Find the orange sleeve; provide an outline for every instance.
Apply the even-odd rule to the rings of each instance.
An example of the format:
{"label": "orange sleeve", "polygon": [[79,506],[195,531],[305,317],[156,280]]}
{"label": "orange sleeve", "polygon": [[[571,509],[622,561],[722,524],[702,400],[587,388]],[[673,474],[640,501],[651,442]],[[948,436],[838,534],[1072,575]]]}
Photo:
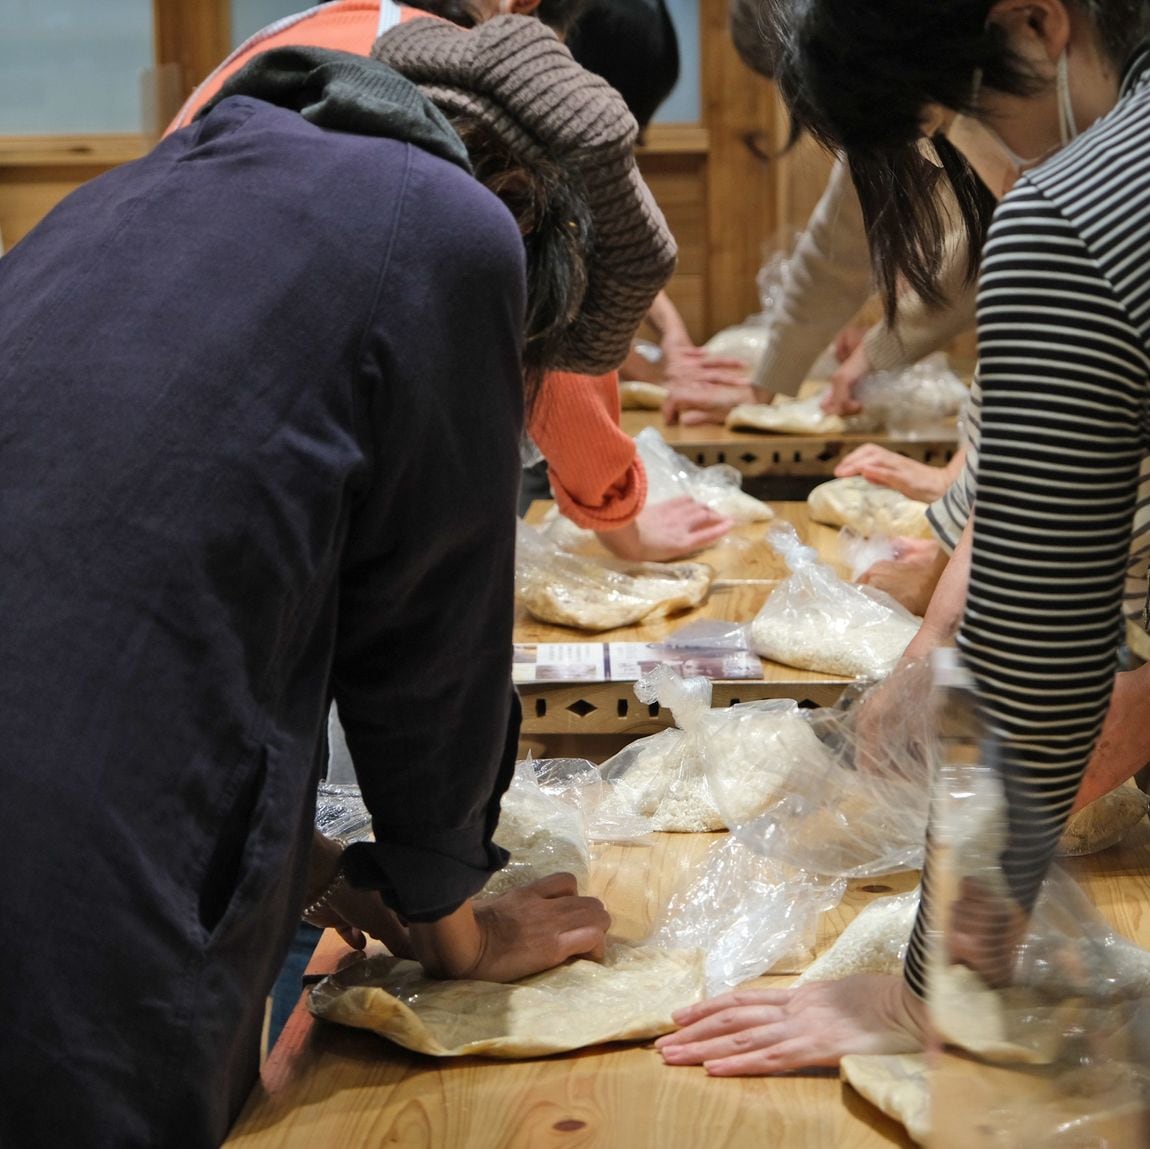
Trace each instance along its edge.
{"label": "orange sleeve", "polygon": [[547,461],[552,490],[560,510],[579,526],[595,530],[608,530],[625,526],[637,516],[646,501],[647,482],[635,443],[621,428],[617,372],[597,377],[557,372],[546,375],[529,420],[528,431]]}
{"label": "orange sleeve", "polygon": [[[337,0],[277,22],[256,33],[229,55],[193,92],[166,130],[165,135],[190,124],[198,111],[213,98],[228,79],[258,54],[275,48],[304,46],[324,48],[368,56],[375,40],[380,18],[380,0]],[[401,6],[401,21],[432,15],[418,9]]]}

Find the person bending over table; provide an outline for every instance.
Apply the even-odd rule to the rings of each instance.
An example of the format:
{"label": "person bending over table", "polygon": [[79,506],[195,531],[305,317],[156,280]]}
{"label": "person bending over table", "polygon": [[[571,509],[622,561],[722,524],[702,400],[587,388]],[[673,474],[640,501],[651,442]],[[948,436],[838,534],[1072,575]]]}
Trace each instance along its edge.
{"label": "person bending over table", "polygon": [[[946,232],[941,275],[923,291],[899,290],[887,316],[860,334],[844,328],[873,292],[873,274],[862,209],[846,162],[836,161],[826,188],[796,246],[788,277],[771,326],[771,338],[753,379],[729,379],[701,384],[695,381],[673,382],[664,411],[667,422],[721,422],[736,404],[770,401],[774,394],[796,395],[815,360],[833,340],[840,363],[832,377],[832,392],[824,406],[832,413],[849,414],[860,410],[852,389],[870,371],[903,369],[942,347],[974,324],[974,286],[967,274],[960,214],[947,189],[939,189]],[[730,28],[733,41],[746,67],[773,81],[779,66],[779,46],[758,13],[762,0],[730,0]]]}
{"label": "person bending over table", "polygon": [[[698,551],[728,532],[732,521],[685,497],[648,506],[646,476],[634,442],[620,427],[617,366],[601,373],[565,372],[544,379],[528,417],[527,431],[547,463],[549,486],[561,511],[580,527],[595,531],[606,549],[623,558],[665,561]],[[240,45],[193,91],[167,131],[188,125],[228,79],[259,53],[278,47],[311,46],[367,55],[381,31],[432,15],[466,26],[477,25],[503,11],[535,16],[562,39],[569,34],[587,8],[586,0],[485,0],[467,5],[450,0],[424,0],[402,5],[389,0],[335,0],[278,20],[257,32]],[[681,343],[687,332],[668,297],[660,291],[648,312],[663,332],[668,357],[677,363],[694,363],[693,352]],[[633,42],[635,52],[644,46]]]}
{"label": "person bending over table", "polygon": [[[846,154],[871,232],[872,251],[889,306],[899,279],[929,287],[942,235],[931,184],[945,177],[973,208],[972,169],[1002,197],[987,236],[977,301],[982,409],[977,511],[965,529],[971,572],[957,640],[999,750],[1010,828],[1001,862],[1019,929],[1029,915],[1097,744],[1115,682],[1124,586],[1150,402],[1150,136],[1150,13],[1137,0],[962,0],[926,7],[912,0],[815,0],[789,15],[779,85],[798,123]],[[671,1064],[705,1064],[713,1073],[775,1072],[836,1063],[845,1053],[919,1049],[925,1036],[923,906],[911,938],[904,979],[869,976],[717,999],[679,1014],[684,1029],[659,1043]],[[1002,937],[975,937],[965,960],[988,971],[1002,948]],[[972,210],[968,251],[984,251],[979,215]]]}
{"label": "person bending over table", "polygon": [[[331,913],[345,930],[373,927],[381,913],[431,974],[509,980],[601,948],[608,914],[562,875],[477,908],[471,899],[506,859],[491,837],[516,754],[520,710],[511,682],[515,508],[525,394],[551,369],[601,373],[624,357],[634,325],[673,267],[674,244],[633,168],[634,124],[609,86],[583,72],[540,23],[509,15],[469,33],[439,21],[414,21],[381,37],[375,59],[297,48],[253,61],[205,115],[142,158],[84,184],[0,261],[0,421],[3,425],[0,627],[0,857],[7,877],[8,970],[2,987],[0,1144],[216,1147],[254,1082],[264,999],[302,911]],[[313,857],[312,819],[329,705],[336,701],[376,835],[335,858]]]}

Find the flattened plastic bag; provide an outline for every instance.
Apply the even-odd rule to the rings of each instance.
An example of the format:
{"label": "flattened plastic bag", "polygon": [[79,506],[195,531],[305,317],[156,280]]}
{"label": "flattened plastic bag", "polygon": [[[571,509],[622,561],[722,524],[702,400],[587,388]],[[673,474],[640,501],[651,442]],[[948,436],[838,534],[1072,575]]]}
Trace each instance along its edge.
{"label": "flattened plastic bag", "polygon": [[[977,1059],[949,1060],[933,1070],[952,1078],[941,1089],[944,1124],[956,1098],[968,1107],[977,1088],[983,1124],[1001,1145],[1039,1145],[1075,1149],[1081,1146],[1143,1144],[1143,1139],[1123,1140],[1142,1126],[1150,1109],[1150,1072],[1143,1043],[1149,1034],[1150,954],[1114,932],[1073,879],[1056,867],[1045,882],[1020,950],[1012,990],[990,991],[967,969],[956,987],[952,982],[952,1013],[965,1018],[953,1035],[962,1036],[964,1024],[980,1046],[991,1036],[998,1053],[1007,1052],[1023,1064],[979,1066]],[[848,926],[833,946],[802,973],[799,982],[863,972],[899,974],[914,918],[917,891],[872,903]],[[852,1055],[842,1060],[842,1077],[884,1113],[903,1123],[916,1143],[932,1144],[932,1059],[925,1053],[892,1055]],[[1029,1030],[1030,1045],[1016,1041]]]}
{"label": "flattened plastic bag", "polygon": [[699,999],[703,993],[702,956],[699,952],[673,952],[610,943],[603,963],[580,959],[510,984],[470,980],[439,980],[426,977],[417,963],[384,955],[354,963],[317,984],[309,996],[309,1008],[317,1016],[336,1023],[370,1030],[408,1049],[438,1057],[476,1055],[506,1059],[539,1057],[612,1041],[649,1039],[675,1029],[671,1012]]}
{"label": "flattened plastic bag", "polygon": [[516,598],[532,616],[544,622],[595,631],[608,630],[666,616],[698,605],[706,596],[715,573],[709,565],[695,562],[663,563],[620,563],[571,554],[541,536],[535,529],[520,521],[517,527]]}
{"label": "flattened plastic bag", "polygon": [[709,996],[727,990],[784,964],[796,969],[810,960],[819,915],[839,905],[845,893],[845,882],[811,875],[759,855],[732,837],[715,843],[671,898],[666,911],[649,939],[649,944],[674,949],[700,949],[706,952],[706,986]]}
{"label": "flattened plastic bag", "polygon": [[816,551],[802,544],[793,526],[779,523],[768,529],[767,539],[784,558],[793,574],[774,589],[750,625],[751,647],[760,656],[789,665],[825,673],[857,677],[881,677],[892,670],[922,622],[882,591],[845,582],[828,566],[819,561]]}

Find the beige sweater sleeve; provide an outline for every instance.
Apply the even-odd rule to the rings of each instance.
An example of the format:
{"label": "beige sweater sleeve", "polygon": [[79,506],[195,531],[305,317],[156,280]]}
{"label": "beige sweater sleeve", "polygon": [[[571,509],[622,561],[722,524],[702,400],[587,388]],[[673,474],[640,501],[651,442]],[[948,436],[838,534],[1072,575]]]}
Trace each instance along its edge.
{"label": "beige sweater sleeve", "polygon": [[[870,258],[860,204],[844,162],[835,165],[825,191],[798,242],[791,265],[791,273],[777,311],[771,339],[754,381],[756,387],[784,394],[796,394],[813,362],[868,298],[872,289]],[[962,233],[955,208],[947,237],[940,286],[947,303],[940,309],[929,309],[918,295],[908,291],[900,297],[894,325],[881,321],[869,329],[863,341],[872,367],[877,370],[897,369],[911,364],[938,349],[975,323],[975,285],[965,283],[965,259]]]}
{"label": "beige sweater sleeve", "polygon": [[840,160],[833,168],[828,184],[795,248],[784,290],[776,311],[767,350],[759,364],[754,386],[782,394],[796,394],[816,358],[863,304],[871,292],[871,267],[860,205],[845,164]]}

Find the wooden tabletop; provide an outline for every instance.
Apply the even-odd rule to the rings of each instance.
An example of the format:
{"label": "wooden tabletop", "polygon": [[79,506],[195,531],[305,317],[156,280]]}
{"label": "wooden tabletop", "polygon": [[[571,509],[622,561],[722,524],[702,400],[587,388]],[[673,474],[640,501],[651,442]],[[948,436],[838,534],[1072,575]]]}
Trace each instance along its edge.
{"label": "wooden tabletop", "polygon": [[[407,1149],[691,1149],[875,1149],[912,1144],[902,1130],[827,1071],[780,1078],[709,1079],[701,1068],[667,1068],[651,1045],[603,1047],[534,1061],[498,1062],[474,1058],[440,1060],[412,1054],[370,1034],[314,1021],[301,1005],[292,1016],[229,1140],[227,1149],[314,1149],[391,1146]],[[600,846],[592,865],[592,887],[613,913],[615,934],[635,940],[645,937],[654,916],[685,869],[720,835],[655,835],[653,846]],[[1147,948],[1150,941],[1150,827],[1145,822],[1120,847],[1067,864],[1115,929]],[[878,895],[908,889],[918,877],[909,873],[852,883],[844,903],[821,920],[819,949],[830,943],[861,907]],[[329,930],[312,968],[332,970],[348,950]],[[791,976],[775,974],[763,984],[787,984]]]}
{"label": "wooden tabletop", "polygon": [[927,464],[942,466],[949,461],[958,445],[956,428],[920,439],[887,434],[785,435],[733,430],[718,424],[666,425],[660,412],[651,410],[627,410],[622,412],[621,425],[632,437],[647,427],[654,426],[675,449],[703,466],[726,462],[748,478],[770,477],[830,477],[837,463],[858,446],[872,442]]}
{"label": "wooden tabletop", "polygon": [[[764,540],[769,522],[736,526],[723,541],[693,557],[716,569],[716,583],[703,604],[693,610],[641,625],[594,633],[537,622],[518,607],[513,641],[522,644],[589,642],[597,641],[658,643],[695,618],[744,622],[751,620],[775,586],[789,574],[784,562]],[[524,735],[636,735],[654,732],[674,723],[659,707],[638,704],[630,682],[585,683],[539,682],[519,685],[524,714]],[[818,705],[831,705],[851,680],[763,660],[763,679],[718,681],[713,686],[713,705],[720,706],[767,698],[792,698]],[[805,503],[769,503],[778,521],[793,523],[801,539],[817,549],[825,560],[836,564],[838,529],[812,522]],[[549,503],[534,503],[526,519],[538,523]],[[588,544],[588,553],[607,554],[597,543]]]}

